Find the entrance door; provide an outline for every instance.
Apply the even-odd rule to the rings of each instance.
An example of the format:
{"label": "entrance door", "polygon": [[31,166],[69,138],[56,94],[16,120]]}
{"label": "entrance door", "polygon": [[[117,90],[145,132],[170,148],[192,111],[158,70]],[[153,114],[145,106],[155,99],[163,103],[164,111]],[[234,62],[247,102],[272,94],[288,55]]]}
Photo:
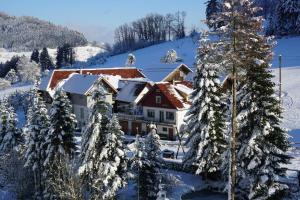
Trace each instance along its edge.
{"label": "entrance door", "polygon": [[174,129],[173,128],[169,128],[169,138],[170,140],[174,140]]}
{"label": "entrance door", "polygon": [[128,122],[126,121],[120,121],[121,130],[125,133],[123,134],[127,134],[128,132]]}
{"label": "entrance door", "polygon": [[141,136],[142,129],[141,131],[142,126],[141,123],[137,122],[132,122],[132,134],[135,135],[140,134]]}
{"label": "entrance door", "polygon": [[160,115],[159,120],[160,122],[164,122],[164,111],[160,111],[160,113],[159,117]]}

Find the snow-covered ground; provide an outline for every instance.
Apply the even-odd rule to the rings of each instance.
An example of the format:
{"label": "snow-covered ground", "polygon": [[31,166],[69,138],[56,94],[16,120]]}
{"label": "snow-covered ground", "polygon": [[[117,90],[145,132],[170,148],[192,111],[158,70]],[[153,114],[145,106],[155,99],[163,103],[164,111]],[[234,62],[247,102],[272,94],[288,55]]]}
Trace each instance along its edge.
{"label": "snow-covered ground", "polygon": [[[195,58],[198,42],[191,38],[188,37],[180,40],[166,42],[145,48],[137,50],[132,52],[136,57],[136,61],[135,66],[143,70],[144,74],[150,79],[154,81],[160,81],[170,72],[176,67],[181,63],[169,64],[161,63],[161,58],[166,54],[168,50],[173,49],[176,51],[178,56],[184,60],[182,62],[189,66],[190,68],[194,69]],[[300,41],[300,37],[295,37],[293,38],[285,38],[277,40],[277,44],[274,49],[274,59],[272,63],[273,67],[274,68],[278,67],[278,55],[282,55],[282,63],[283,67],[300,66],[300,56],[299,51]],[[128,55],[128,53],[118,55],[114,56],[108,58],[106,63],[93,66],[91,67],[117,67],[124,66]]]}
{"label": "snow-covered ground", "polygon": [[[76,61],[85,62],[90,58],[98,54],[99,53],[106,51],[105,50],[99,47],[96,47],[88,45],[87,46],[75,47],[74,49],[75,53],[75,57]],[[4,50],[6,49],[1,48],[0,51],[0,62],[4,63],[9,60],[14,56],[21,56],[25,55],[25,56],[30,58],[32,52],[11,52]],[[49,49],[48,47],[48,52],[53,61],[55,61],[56,53],[57,50],[55,49]]]}
{"label": "snow-covered ground", "polygon": [[[300,143],[300,77],[299,79],[300,71],[300,66],[298,67],[291,67],[283,68],[282,71],[282,101],[284,109],[283,116],[283,126],[288,129],[290,134],[293,138],[291,138],[291,141]],[[279,76],[279,70],[275,69],[273,72],[275,76],[274,81],[277,85],[278,84]],[[279,87],[278,85],[277,88]]]}
{"label": "snow-covered ground", "polygon": [[4,97],[19,92],[23,92],[28,91],[33,88],[33,85],[27,84],[23,85],[24,84],[20,85],[13,85],[10,87],[3,90],[0,90],[0,100]]}

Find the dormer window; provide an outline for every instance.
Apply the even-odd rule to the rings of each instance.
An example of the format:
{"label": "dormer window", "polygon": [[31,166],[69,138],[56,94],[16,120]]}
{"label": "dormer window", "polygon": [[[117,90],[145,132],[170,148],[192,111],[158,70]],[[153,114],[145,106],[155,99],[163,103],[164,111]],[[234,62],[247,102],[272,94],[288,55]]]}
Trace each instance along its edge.
{"label": "dormer window", "polygon": [[156,96],[156,102],[157,104],[161,104],[161,96]]}

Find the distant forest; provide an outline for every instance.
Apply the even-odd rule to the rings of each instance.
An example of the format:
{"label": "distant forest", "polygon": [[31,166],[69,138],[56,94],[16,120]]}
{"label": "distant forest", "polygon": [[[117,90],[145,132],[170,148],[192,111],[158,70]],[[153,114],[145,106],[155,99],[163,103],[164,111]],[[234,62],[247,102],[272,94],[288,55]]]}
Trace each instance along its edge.
{"label": "distant forest", "polygon": [[43,47],[54,48],[61,46],[66,43],[70,44],[72,46],[79,46],[87,44],[87,40],[82,33],[76,31],[70,30],[65,27],[55,25],[49,22],[43,21],[33,17],[23,16],[25,17],[18,17],[10,16],[4,13],[0,13],[0,48],[4,48],[13,51],[31,51],[34,49],[42,49]]}
{"label": "distant forest", "polygon": [[150,14],[129,24],[124,24],[118,27],[115,31],[115,43],[113,47],[114,53],[121,53],[138,49],[169,40],[174,39],[178,39],[182,38],[186,36],[185,27],[185,21],[186,13],[177,11],[175,14],[160,15],[162,14]]}
{"label": "distant forest", "polygon": [[[263,9],[258,13],[266,19],[265,27],[265,31],[266,35],[273,35],[278,37],[300,35],[300,0],[255,0],[255,3]],[[206,12],[207,20],[210,20],[214,18],[214,13],[221,11],[222,7],[223,0],[207,0],[207,8]]]}

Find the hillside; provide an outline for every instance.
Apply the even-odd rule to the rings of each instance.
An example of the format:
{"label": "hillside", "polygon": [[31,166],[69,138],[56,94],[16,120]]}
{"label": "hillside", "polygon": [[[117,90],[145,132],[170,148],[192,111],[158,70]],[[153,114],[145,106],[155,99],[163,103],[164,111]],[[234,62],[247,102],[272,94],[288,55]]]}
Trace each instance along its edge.
{"label": "hillside", "polygon": [[[178,56],[184,60],[182,62],[189,66],[192,70],[194,67],[195,58],[198,42],[189,37],[182,39],[163,43],[141,49],[131,52],[135,55],[136,59],[135,66],[143,70],[144,74],[149,78],[154,81],[158,81],[163,80],[164,76],[180,64],[181,63],[169,64],[160,63],[160,59],[165,55],[168,50],[173,49],[176,51]],[[272,64],[273,68],[278,67],[278,55],[281,54],[282,56],[282,63],[283,67],[300,66],[300,55],[298,49],[300,45],[300,37],[295,37],[293,38],[285,38],[277,40],[277,44],[274,49],[274,59]],[[106,63],[93,66],[91,67],[115,67],[124,66],[127,58],[127,53],[114,56],[108,58]]]}
{"label": "hillside", "polygon": [[[100,53],[105,51],[104,49],[100,47],[96,47],[88,45],[86,46],[82,46],[76,47],[74,48],[75,54],[75,60],[81,62],[85,62],[90,58]],[[24,55],[29,58],[31,58],[30,57],[32,53],[31,51],[17,52],[13,52],[5,50],[0,48],[0,63],[4,63],[9,60],[14,56],[20,56],[20,57]],[[56,48],[48,48],[48,50],[49,54],[52,59],[52,60],[55,64],[55,59],[57,50]]]}
{"label": "hillside", "polygon": [[37,19],[37,18],[25,16],[19,17],[10,16],[4,13],[0,13],[0,48],[4,48],[13,51],[29,51],[35,48],[40,49],[44,47],[54,48],[65,43],[68,43],[74,46],[86,45],[87,41],[83,34],[73,30],[69,30],[68,28],[52,24],[52,23]]}

